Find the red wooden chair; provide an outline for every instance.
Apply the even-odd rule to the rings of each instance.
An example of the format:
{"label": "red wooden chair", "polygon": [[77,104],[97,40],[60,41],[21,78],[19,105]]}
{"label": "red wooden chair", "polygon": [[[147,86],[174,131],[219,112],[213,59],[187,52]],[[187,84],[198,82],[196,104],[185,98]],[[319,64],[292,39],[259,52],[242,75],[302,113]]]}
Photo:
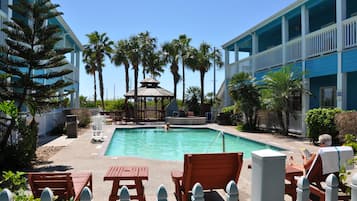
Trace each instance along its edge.
{"label": "red wooden chair", "polygon": [[172,179],[175,184],[175,196],[178,201],[187,201],[189,193],[192,189],[195,183],[199,182],[202,186],[204,190],[221,189],[225,189],[225,188],[229,181],[233,180],[237,183],[239,178],[243,162],[243,153],[239,152],[240,153],[227,153],[205,154],[184,154],[184,171],[172,171],[171,174]]}
{"label": "red wooden chair", "polygon": [[37,173],[28,173],[28,181],[30,185],[33,194],[35,198],[39,198],[44,188],[49,187],[53,191],[54,195],[58,196],[58,197],[63,199],[68,200],[73,197],[75,201],[79,200],[81,193],[84,187],[88,186],[92,190],[92,173],[55,173],[39,172]]}
{"label": "red wooden chair", "polygon": [[[325,201],[325,190],[322,185],[330,174],[335,174],[338,178],[340,168],[344,165],[347,169],[347,160],[352,159],[353,155],[353,151],[351,147],[324,147],[319,150],[318,154],[309,170],[306,170],[307,174],[305,176],[308,180],[310,184],[310,198],[313,200]],[[285,184],[285,193],[290,195],[294,199],[296,199],[296,181],[294,177],[289,180],[290,184]],[[339,189],[339,193],[338,200],[350,200],[351,196],[346,194],[347,187],[340,182]],[[324,170],[322,158],[322,153],[327,153],[333,157],[329,159],[330,164],[325,164],[331,167],[331,163],[336,168],[330,168],[330,171]]]}

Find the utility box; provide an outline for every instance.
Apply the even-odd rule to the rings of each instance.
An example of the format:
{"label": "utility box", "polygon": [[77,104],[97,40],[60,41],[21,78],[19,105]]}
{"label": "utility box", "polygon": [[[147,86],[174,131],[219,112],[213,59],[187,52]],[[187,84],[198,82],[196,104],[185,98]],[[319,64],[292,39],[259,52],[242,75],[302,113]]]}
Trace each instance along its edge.
{"label": "utility box", "polygon": [[284,201],[285,177],[285,163],[286,155],[279,152],[268,149],[263,150],[255,151],[252,152],[252,184],[251,189],[252,201]]}
{"label": "utility box", "polygon": [[66,115],[66,133],[68,138],[77,138],[77,116],[75,115]]}

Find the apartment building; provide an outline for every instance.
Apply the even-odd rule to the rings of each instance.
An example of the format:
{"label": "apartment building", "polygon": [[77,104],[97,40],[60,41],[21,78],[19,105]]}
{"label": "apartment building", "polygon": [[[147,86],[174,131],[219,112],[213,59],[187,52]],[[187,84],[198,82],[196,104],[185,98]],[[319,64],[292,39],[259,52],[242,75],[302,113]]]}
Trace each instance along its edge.
{"label": "apartment building", "polygon": [[225,80],[219,92],[223,97],[224,105],[232,105],[227,88],[229,82],[233,75],[239,72],[247,72],[252,74],[257,80],[261,80],[268,72],[279,70],[282,66],[291,65],[295,71],[300,71],[305,73],[303,80],[304,86],[312,92],[312,96],[304,95],[297,98],[300,107],[296,108],[296,119],[292,117],[290,128],[304,133],[304,120],[306,112],[311,108],[324,107],[337,107],[348,110],[357,109],[357,93],[353,90],[357,85],[357,0],[299,0],[222,45],[225,52]]}

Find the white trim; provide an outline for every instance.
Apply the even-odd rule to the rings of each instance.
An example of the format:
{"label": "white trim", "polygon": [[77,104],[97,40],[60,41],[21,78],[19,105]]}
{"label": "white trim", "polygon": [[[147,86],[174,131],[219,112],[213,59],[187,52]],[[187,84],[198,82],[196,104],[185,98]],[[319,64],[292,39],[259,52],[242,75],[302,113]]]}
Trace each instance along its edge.
{"label": "white trim", "polygon": [[79,48],[82,52],[83,51],[83,47],[81,43],[67,23],[65,22],[62,16],[57,16],[56,18],[58,21],[68,33],[73,40]]}

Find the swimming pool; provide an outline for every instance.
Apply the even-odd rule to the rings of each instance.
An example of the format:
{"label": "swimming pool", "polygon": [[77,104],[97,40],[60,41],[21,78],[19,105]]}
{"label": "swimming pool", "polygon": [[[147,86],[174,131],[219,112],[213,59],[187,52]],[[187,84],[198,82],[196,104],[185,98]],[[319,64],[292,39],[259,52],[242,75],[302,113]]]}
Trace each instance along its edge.
{"label": "swimming pool", "polygon": [[[108,156],[128,156],[162,160],[171,161],[182,161],[185,153],[211,153],[222,152],[222,138],[218,131],[210,129],[184,128],[173,128],[166,132],[163,128],[133,128],[131,129],[116,129],[108,146],[105,155]],[[244,158],[250,158],[252,151],[269,148],[275,150],[280,151],[283,149],[269,145],[250,140],[225,133],[225,152],[244,152]]]}

